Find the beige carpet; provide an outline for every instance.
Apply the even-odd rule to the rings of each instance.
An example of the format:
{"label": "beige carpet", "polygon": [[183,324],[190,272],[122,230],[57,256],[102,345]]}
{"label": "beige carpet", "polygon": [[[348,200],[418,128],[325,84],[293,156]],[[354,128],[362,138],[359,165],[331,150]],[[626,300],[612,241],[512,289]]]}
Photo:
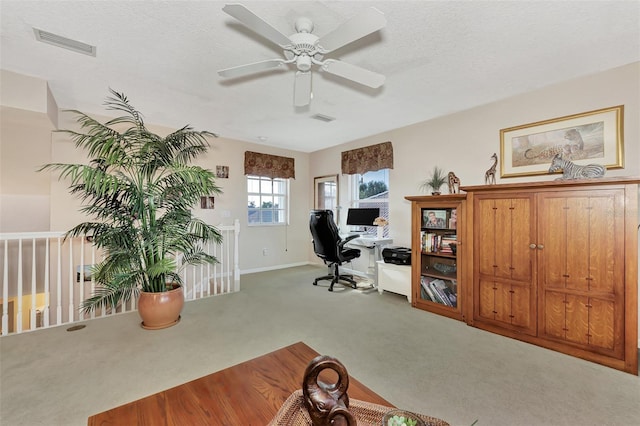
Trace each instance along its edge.
{"label": "beige carpet", "polygon": [[142,330],[136,312],[87,322],[87,328],[67,333],[66,326],[0,338],[0,422],[1,426],[42,425],[85,425],[89,416],[219,370],[301,340],[323,354],[335,356],[348,368],[348,373],[399,407],[443,419],[455,426],[468,426],[478,419],[477,426],[550,425],[637,425],[640,418],[640,378],[552,351],[469,327],[461,322],[412,308],[403,296],[369,290],[360,291],[338,285],[333,293],[312,284],[313,278],[324,273],[324,268],[308,266],[241,276],[241,292],[186,303],[180,324],[159,332]]}

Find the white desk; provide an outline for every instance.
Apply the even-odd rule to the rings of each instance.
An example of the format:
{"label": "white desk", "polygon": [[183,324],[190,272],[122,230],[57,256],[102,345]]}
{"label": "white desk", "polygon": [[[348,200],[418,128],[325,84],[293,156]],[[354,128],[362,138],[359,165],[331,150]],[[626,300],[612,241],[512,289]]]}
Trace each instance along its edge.
{"label": "white desk", "polygon": [[[393,240],[389,238],[378,238],[374,236],[362,236],[349,241],[346,246],[362,250],[361,251],[361,257],[366,263],[358,267],[354,267],[351,271],[356,274],[363,275],[373,280],[375,286],[377,287],[377,274],[376,261],[382,260],[382,255],[381,253],[384,246],[392,244]],[[357,258],[352,263],[357,265]]]}

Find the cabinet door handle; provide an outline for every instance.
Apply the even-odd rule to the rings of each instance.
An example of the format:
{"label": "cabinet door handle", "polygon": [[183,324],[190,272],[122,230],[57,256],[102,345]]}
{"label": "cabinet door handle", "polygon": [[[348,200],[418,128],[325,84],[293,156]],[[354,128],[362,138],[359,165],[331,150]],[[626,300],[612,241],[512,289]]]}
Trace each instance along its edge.
{"label": "cabinet door handle", "polygon": [[536,247],[540,250],[544,249],[544,245],[542,244],[540,244]]}
{"label": "cabinet door handle", "polygon": [[536,244],[531,243],[529,247],[531,248],[529,249],[534,249],[536,248]]}

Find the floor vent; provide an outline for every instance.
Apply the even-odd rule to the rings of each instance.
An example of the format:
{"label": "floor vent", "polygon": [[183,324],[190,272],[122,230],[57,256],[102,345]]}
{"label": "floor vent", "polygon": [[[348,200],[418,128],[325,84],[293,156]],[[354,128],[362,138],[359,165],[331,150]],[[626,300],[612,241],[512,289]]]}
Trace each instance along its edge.
{"label": "floor vent", "polygon": [[38,41],[56,46],[94,57],[96,56],[96,46],[92,46],[88,44],[74,40],[35,28],[34,29],[35,36]]}
{"label": "floor vent", "polygon": [[321,114],[316,114],[310,117],[313,119],[314,119],[325,122],[330,122],[336,120],[334,119],[336,118]]}

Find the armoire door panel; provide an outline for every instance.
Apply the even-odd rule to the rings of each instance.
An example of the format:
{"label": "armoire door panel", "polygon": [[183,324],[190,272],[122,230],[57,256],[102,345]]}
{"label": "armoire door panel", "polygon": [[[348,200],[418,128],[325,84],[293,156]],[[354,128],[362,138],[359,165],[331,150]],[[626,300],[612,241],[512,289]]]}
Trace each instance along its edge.
{"label": "armoire door panel", "polygon": [[510,260],[510,279],[523,282],[531,282],[532,276],[532,256],[536,253],[530,247],[532,235],[528,231],[531,227],[531,200],[528,198],[516,198],[511,200],[510,213],[510,224],[508,228],[510,234],[504,235],[510,239],[503,240],[505,243],[510,240],[511,244],[509,256]]}
{"label": "armoire door panel", "polygon": [[511,286],[507,284],[503,283],[495,283],[497,288],[495,292],[495,320],[508,324],[512,324],[512,317],[511,312],[512,308],[511,303],[511,291],[510,293]]}
{"label": "armoire door panel", "polygon": [[615,201],[613,197],[592,197],[590,206],[589,237],[590,241],[589,248],[589,259],[588,282],[590,291],[615,293],[615,284],[621,282],[620,277],[615,278],[620,269],[615,263],[623,261],[623,252],[619,250],[620,242],[616,235],[616,219],[622,216],[615,214]]}
{"label": "armoire door panel", "polygon": [[512,238],[512,213],[510,200],[494,200],[495,223],[494,232],[494,239],[495,261],[494,276],[497,278],[503,278],[507,279],[511,278],[511,256],[512,246],[511,242]]}
{"label": "armoire door panel", "polygon": [[493,199],[487,200],[479,200],[477,212],[477,233],[478,237],[475,240],[476,249],[480,254],[478,257],[478,267],[480,275],[490,276],[494,277],[496,264],[496,253],[495,244],[496,246],[495,211],[495,203]]}
{"label": "armoire door panel", "polygon": [[566,297],[566,329],[566,339],[569,341],[584,345],[588,345],[589,341],[589,314],[587,306],[588,302],[588,298],[583,296],[568,295]]}
{"label": "armoire door panel", "polygon": [[510,291],[511,295],[511,321],[512,325],[528,329],[532,326],[532,313],[535,309],[532,310],[531,305],[531,292],[529,286],[511,285]]}
{"label": "armoire door panel", "polygon": [[566,223],[567,219],[566,203],[564,199],[558,198],[549,198],[540,203],[539,211],[540,225],[538,228],[539,236],[536,240],[537,243],[543,244],[543,249],[538,252],[542,273],[541,277],[546,284],[546,288],[565,288],[568,277],[566,269],[567,263],[567,253],[566,249],[568,236]]}
{"label": "armoire door panel", "polygon": [[565,310],[566,306],[564,293],[549,291],[544,292],[544,317],[542,334],[552,337],[564,339],[566,334],[565,319]]}
{"label": "armoire door panel", "polygon": [[589,298],[589,304],[591,305],[589,309],[589,345],[598,347],[614,351],[615,347],[615,304],[611,301],[594,298]]}
{"label": "armoire door panel", "polygon": [[563,248],[567,261],[565,272],[567,276],[566,284],[565,288],[575,290],[588,291],[588,283],[586,279],[588,275],[590,243],[589,234],[589,218],[590,214],[589,205],[589,199],[585,197],[570,197],[563,200],[566,202],[566,236],[567,234],[566,246]]}
{"label": "armoire door panel", "polygon": [[479,283],[478,306],[478,314],[480,318],[488,319],[493,320],[495,317],[495,288],[494,282],[481,279]]}

